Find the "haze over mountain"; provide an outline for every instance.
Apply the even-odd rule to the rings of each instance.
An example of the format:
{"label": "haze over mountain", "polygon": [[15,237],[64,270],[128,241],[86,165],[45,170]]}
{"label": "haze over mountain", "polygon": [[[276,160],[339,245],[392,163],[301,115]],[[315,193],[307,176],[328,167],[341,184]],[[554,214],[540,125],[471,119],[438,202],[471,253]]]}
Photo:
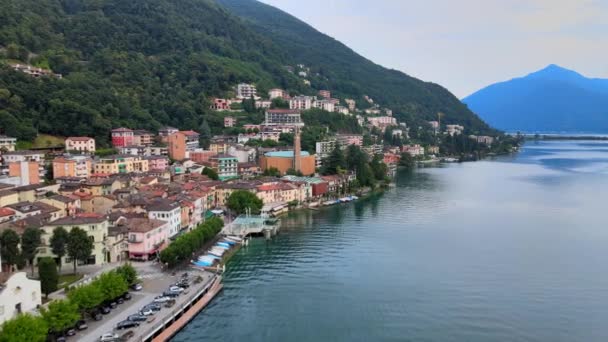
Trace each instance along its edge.
{"label": "haze over mountain", "polygon": [[552,64],[543,69],[520,78],[494,84],[484,88],[463,99],[470,109],[491,125],[502,130],[513,131],[540,132],[580,132],[603,133],[608,132],[608,79],[588,78],[576,72]]}
{"label": "haze over mountain", "polygon": [[[439,111],[445,114],[443,123],[460,123],[473,133],[495,132],[445,88],[433,83],[420,81],[401,72],[384,68],[355,53],[344,45],[291,16],[270,6],[251,0],[176,0],[0,0],[0,126],[5,134],[31,140],[37,132],[59,135],[83,135],[96,137],[101,144],[107,144],[110,128],[120,126],[153,130],[162,125],[171,125],[181,129],[196,129],[206,119],[212,127],[222,126],[221,118],[208,109],[211,97],[229,97],[238,82],[256,83],[261,94],[273,87],[280,87],[294,94],[315,95],[319,89],[329,89],[339,98],[354,98],[363,107],[365,95],[369,95],[378,103],[393,110],[397,118],[411,125],[434,119]],[[2,58],[6,62],[25,62],[64,74],[62,79],[48,78],[34,79],[2,65]],[[310,87],[287,68],[303,63],[309,70]],[[250,117],[251,122],[259,123],[259,117]]]}

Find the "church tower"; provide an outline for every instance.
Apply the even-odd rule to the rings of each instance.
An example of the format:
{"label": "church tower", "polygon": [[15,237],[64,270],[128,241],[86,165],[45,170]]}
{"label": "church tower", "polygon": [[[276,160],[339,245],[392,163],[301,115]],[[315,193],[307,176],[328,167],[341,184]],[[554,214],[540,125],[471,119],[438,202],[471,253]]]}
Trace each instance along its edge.
{"label": "church tower", "polygon": [[301,145],[300,128],[296,126],[294,134],[294,151],[293,168],[297,173],[297,171],[301,171]]}

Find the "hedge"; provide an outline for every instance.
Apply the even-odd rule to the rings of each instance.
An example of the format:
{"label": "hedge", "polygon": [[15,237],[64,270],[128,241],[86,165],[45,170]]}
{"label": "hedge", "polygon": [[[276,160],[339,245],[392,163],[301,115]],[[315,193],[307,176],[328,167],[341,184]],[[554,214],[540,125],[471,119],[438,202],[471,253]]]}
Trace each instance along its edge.
{"label": "hedge", "polygon": [[223,226],[223,221],[219,218],[215,217],[207,220],[191,231],[179,237],[160,253],[160,259],[162,263],[166,264],[171,268],[185,261],[190,260],[195,252],[204,246],[204,244],[213,239],[221,230]]}

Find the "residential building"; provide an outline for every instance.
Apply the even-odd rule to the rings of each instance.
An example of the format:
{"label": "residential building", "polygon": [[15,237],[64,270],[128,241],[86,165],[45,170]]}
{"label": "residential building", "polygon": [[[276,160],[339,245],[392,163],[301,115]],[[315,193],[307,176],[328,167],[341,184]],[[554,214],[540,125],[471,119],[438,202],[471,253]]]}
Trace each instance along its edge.
{"label": "residential building", "polygon": [[409,153],[412,157],[419,156],[423,156],[424,154],[424,147],[418,144],[414,144],[410,145],[406,145],[402,146],[401,152],[405,153]]}
{"label": "residential building", "polygon": [[0,207],[0,224],[7,222],[13,221],[15,218],[15,213],[12,209],[8,208]]}
{"label": "residential building", "polygon": [[174,160],[181,161],[187,158],[187,138],[185,134],[181,132],[177,132],[170,135],[167,139],[168,145],[169,157]]}
{"label": "residential building", "polygon": [[54,207],[61,210],[62,212],[61,216],[69,216],[77,214],[81,207],[81,202],[79,197],[73,196],[73,197],[61,195],[56,195],[40,199],[40,202],[45,203]]}
{"label": "residential building", "polygon": [[246,179],[258,176],[258,175],[262,174],[261,168],[254,162],[248,162],[244,163],[238,163],[238,173],[240,177]]}
{"label": "residential building", "polygon": [[3,152],[10,152],[15,151],[16,142],[17,138],[9,137],[5,135],[0,135],[0,154]]}
{"label": "residential building", "polygon": [[199,163],[208,162],[210,157],[211,157],[218,154],[219,153],[214,151],[208,150],[199,150],[201,149],[194,151],[190,152],[190,160],[195,161],[193,162]]}
{"label": "residential building", "polygon": [[334,108],[334,112],[341,113],[339,114],[349,115],[350,113],[349,109],[346,107],[339,105],[335,105]]}
{"label": "residential building", "polygon": [[[281,175],[285,175],[289,169],[295,169],[294,165],[295,161],[293,149],[286,151],[282,151],[268,152],[260,157],[260,167],[263,171],[273,167],[278,169]],[[307,151],[301,151],[300,156],[300,171],[305,175],[311,175],[315,173],[315,169],[316,163],[315,156],[311,156]]]}
{"label": "residential building", "polygon": [[147,160],[140,156],[124,155],[117,155],[100,158],[94,165],[94,174],[103,174],[107,175],[137,172],[147,172],[149,169]]}
{"label": "residential building", "polygon": [[438,132],[440,127],[440,123],[437,121],[428,121],[428,122],[432,129],[436,132]]}
{"label": "residential building", "polygon": [[322,97],[322,98],[329,99],[331,98],[331,92],[328,90],[319,90],[318,95]]}
{"label": "residential building", "polygon": [[312,106],[315,108],[321,109],[330,112],[334,112],[335,110],[335,104],[333,101],[329,100],[314,100]]}
{"label": "residential building", "polygon": [[233,156],[237,158],[238,163],[244,163],[251,162],[255,161],[256,157],[256,149],[254,148],[242,145],[233,145],[228,148],[227,154]]}
{"label": "residential building", "polygon": [[333,139],[332,140],[322,141],[316,142],[315,154],[316,160],[316,167],[321,167],[323,159],[324,159],[329,156],[334,149],[336,145],[336,141],[337,140]]}
{"label": "residential building", "polygon": [[259,109],[261,108],[265,109],[269,109],[272,105],[272,101],[266,100],[259,100],[255,101],[255,108]]}
{"label": "residential building", "polygon": [[5,190],[0,190],[0,208],[9,205],[14,204],[19,202],[19,195],[16,191],[9,189]]}
{"label": "residential building", "polygon": [[265,114],[265,120],[264,125],[271,126],[279,125],[290,126],[303,126],[303,123],[301,119],[301,115],[300,110],[294,109],[268,109]]}
{"label": "residential building", "polygon": [[45,172],[44,167],[41,166],[39,162],[33,161],[20,161],[16,162],[8,162],[9,170],[9,177],[18,177],[20,180],[18,185],[24,186],[28,185],[39,184],[44,176]]}
{"label": "residential building", "polygon": [[315,98],[310,96],[296,96],[292,98],[291,98],[289,102],[290,104],[290,109],[304,110],[308,110],[312,108],[313,108],[313,101],[315,101]]}
{"label": "residential building", "polygon": [[169,160],[167,157],[163,156],[145,156],[144,159],[148,161],[148,169],[151,170],[166,170],[169,166]]}
{"label": "residential building", "polygon": [[241,83],[239,84],[238,84],[236,88],[237,98],[240,99],[249,99],[252,98],[250,97],[257,98],[257,90],[255,86],[251,84]]}
{"label": "residential building", "polygon": [[342,148],[346,147],[350,145],[362,146],[363,144],[363,136],[361,135],[349,134],[338,134],[336,137],[337,142]]}
{"label": "residential building", "polygon": [[397,119],[391,116],[379,116],[377,117],[368,117],[367,119],[368,123],[375,127],[377,127],[383,129],[389,126],[392,126],[397,125]]}
{"label": "residential building", "polygon": [[270,89],[268,93],[268,96],[270,100],[277,98],[284,98],[285,96],[285,92],[283,89],[275,88],[274,89]]}
{"label": "residential building", "polygon": [[24,150],[15,151],[2,153],[5,165],[12,162],[31,161],[39,162],[44,161],[44,153],[35,151]]}
{"label": "residential building", "polygon": [[494,137],[488,136],[475,136],[476,140],[478,143],[482,143],[489,146],[494,142]]}
{"label": "residential building", "polygon": [[232,101],[229,99],[214,98],[210,107],[210,109],[218,111],[224,111],[231,110],[231,107]]}
{"label": "residential building", "polygon": [[218,173],[219,179],[223,181],[226,180],[236,178],[238,177],[238,160],[236,157],[226,154],[218,154],[209,158],[208,165],[214,169]]}
{"label": "residential building", "polygon": [[18,272],[14,273],[0,272],[0,324],[12,319],[18,315],[24,313],[36,313],[38,307],[42,305],[41,294],[42,295],[40,281],[28,278],[26,272]]}
{"label": "residential building", "polygon": [[200,135],[199,133],[192,130],[187,130],[189,131],[180,131],[180,133],[184,134],[184,135],[186,139],[186,150],[188,151],[192,151],[198,149],[200,146]]}
{"label": "residential building", "polygon": [[96,146],[95,139],[88,137],[68,137],[65,141],[65,147],[66,151],[75,151],[83,153],[94,153],[96,150]]}
{"label": "residential building", "polygon": [[230,116],[226,116],[225,118],[224,116],[224,127],[233,127],[235,126],[237,121],[235,117]]}
{"label": "residential building", "polygon": [[387,116],[391,116],[393,115],[393,111],[391,109],[385,108],[384,111]]}
{"label": "residential building", "polygon": [[144,206],[149,219],[165,221],[168,225],[166,228],[166,232],[168,239],[179,233],[181,229],[181,208],[179,203],[166,199],[158,199]]}
{"label": "residential building", "polygon": [[[52,252],[50,245],[50,240],[54,229],[60,226],[65,228],[69,232],[75,228],[79,228],[85,231],[93,243],[93,249],[90,257],[84,261],[79,259],[78,264],[101,265],[109,262],[109,254],[106,245],[106,238],[108,234],[108,229],[109,225],[106,217],[102,215],[90,213],[82,213],[72,216],[68,216],[46,223],[42,228],[43,231],[41,241],[41,246],[37,255],[38,260],[44,257],[49,257],[58,258]],[[60,262],[64,265],[69,265],[73,261],[67,256]]]}
{"label": "residential building", "polygon": [[85,156],[65,156],[55,158],[52,163],[53,173],[53,178],[71,177],[85,179],[90,177],[92,168],[92,162],[90,158]]}
{"label": "residential building", "polygon": [[134,145],[139,146],[149,146],[153,144],[154,144],[154,134],[148,131],[144,130],[134,130],[134,137],[133,141]]}
{"label": "residential building", "polygon": [[113,147],[121,147],[134,145],[134,134],[133,130],[123,127],[112,129],[111,133],[112,143]]}
{"label": "residential building", "polygon": [[175,133],[179,131],[178,129],[173,127],[167,126],[166,126],[159,129],[158,134],[161,138],[162,141],[166,141],[166,138]]}
{"label": "residential building", "polygon": [[352,99],[345,99],[345,103],[347,104],[348,108],[351,112],[356,110],[356,101]]}
{"label": "residential building", "polygon": [[446,133],[450,135],[451,136],[458,135],[462,134],[464,130],[464,126],[460,125],[453,124],[449,125],[446,125]]}
{"label": "residential building", "polygon": [[400,156],[399,154],[391,153],[384,153],[383,156],[383,162],[388,165],[393,164],[397,164],[400,160]]}
{"label": "residential building", "polygon": [[149,260],[156,256],[168,243],[170,236],[170,223],[166,220],[134,217],[127,219],[125,226],[128,236],[127,240],[128,246],[129,258],[137,260]]}
{"label": "residential building", "polygon": [[440,151],[438,146],[429,146],[425,148],[425,151],[429,154],[435,155],[439,154],[439,150]]}

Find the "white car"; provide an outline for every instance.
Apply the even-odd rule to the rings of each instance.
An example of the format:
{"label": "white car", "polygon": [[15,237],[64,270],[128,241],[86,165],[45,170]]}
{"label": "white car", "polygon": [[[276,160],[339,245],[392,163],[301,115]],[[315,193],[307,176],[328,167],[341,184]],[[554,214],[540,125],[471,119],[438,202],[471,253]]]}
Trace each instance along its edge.
{"label": "white car", "polygon": [[184,288],[177,286],[171,286],[168,290],[168,291],[173,292],[180,293],[184,291]]}
{"label": "white car", "polygon": [[145,316],[150,316],[155,314],[155,313],[152,309],[148,308],[149,309],[142,309],[139,313],[140,315]]}
{"label": "white car", "polygon": [[164,303],[170,301],[171,299],[170,297],[162,296],[158,296],[154,298],[153,302],[158,303]]}
{"label": "white car", "polygon": [[99,341],[102,342],[111,342],[118,341],[119,337],[117,334],[110,333],[106,333],[102,335],[101,334]]}

